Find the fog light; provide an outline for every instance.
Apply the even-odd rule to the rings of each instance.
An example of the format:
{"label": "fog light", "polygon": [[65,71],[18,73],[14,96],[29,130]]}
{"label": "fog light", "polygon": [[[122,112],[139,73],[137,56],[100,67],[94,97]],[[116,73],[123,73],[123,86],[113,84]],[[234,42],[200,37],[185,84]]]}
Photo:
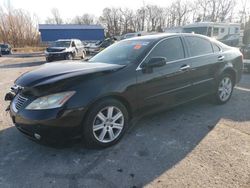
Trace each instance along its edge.
{"label": "fog light", "polygon": [[34,136],[38,141],[39,139],[40,141],[41,137],[39,134],[35,133]]}

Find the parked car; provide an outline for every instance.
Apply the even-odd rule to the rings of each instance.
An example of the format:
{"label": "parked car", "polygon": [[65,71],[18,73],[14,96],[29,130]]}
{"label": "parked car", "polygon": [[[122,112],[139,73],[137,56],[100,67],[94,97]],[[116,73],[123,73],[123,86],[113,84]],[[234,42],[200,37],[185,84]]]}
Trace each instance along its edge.
{"label": "parked car", "polygon": [[244,46],[240,48],[241,53],[242,52],[244,59],[244,67],[249,73],[250,71],[250,44],[245,46]]}
{"label": "parked car", "polygon": [[77,39],[60,39],[62,40],[58,40],[52,43],[52,45],[46,49],[45,54],[47,63],[55,60],[71,60],[77,57],[79,57],[83,59],[85,58],[86,52],[83,45],[81,41]]}
{"label": "parked car", "polygon": [[0,44],[1,51],[1,55],[2,54],[6,55],[11,54],[12,50],[11,46],[8,44]]}
{"label": "parked car", "polygon": [[144,31],[141,31],[132,33],[127,33],[123,35],[122,35],[120,40],[129,39],[130,38],[142,36],[149,35],[150,33]]}
{"label": "parked car", "polygon": [[104,50],[86,62],[60,62],[44,65],[37,69],[22,75],[16,80],[11,93],[6,94],[5,100],[10,100],[10,115],[17,129],[29,137],[40,141],[54,139],[61,137],[65,138],[69,137],[82,136],[87,144],[92,147],[108,147],[118,142],[128,128],[130,120],[140,114],[146,114],[185,103],[191,100],[206,96],[211,94],[219,105],[229,101],[235,85],[240,81],[243,67],[242,56],[239,50],[228,46],[204,36],[192,34],[162,34],[129,39],[118,42]]}
{"label": "parked car", "polygon": [[110,38],[108,38],[102,41],[97,41],[97,42],[93,44],[93,43],[88,44],[90,45],[85,46],[85,47],[87,54],[95,55],[96,54],[100,52],[101,51],[114,43],[114,40]]}
{"label": "parked car", "polygon": [[227,35],[220,40],[219,41],[225,44],[230,46],[235,47],[239,45],[240,37],[240,35],[238,34],[230,34],[228,35]]}

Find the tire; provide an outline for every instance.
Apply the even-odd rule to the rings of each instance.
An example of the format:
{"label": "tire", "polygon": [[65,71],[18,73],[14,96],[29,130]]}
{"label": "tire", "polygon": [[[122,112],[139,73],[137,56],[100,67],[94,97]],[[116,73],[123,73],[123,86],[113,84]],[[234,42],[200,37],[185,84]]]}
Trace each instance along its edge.
{"label": "tire", "polygon": [[70,53],[69,53],[65,56],[65,60],[73,60],[73,55]]}
{"label": "tire", "polygon": [[81,57],[81,59],[85,59],[86,56],[84,50]]}
{"label": "tire", "polygon": [[231,75],[227,73],[223,73],[216,85],[215,100],[216,103],[219,104],[223,104],[227,103],[230,99],[232,95],[233,92],[234,82],[232,75]]}
{"label": "tire", "polygon": [[83,140],[86,146],[90,148],[104,148],[109,147],[117,143],[121,139],[125,132],[127,128],[129,119],[128,112],[125,106],[120,102],[114,99],[106,99],[101,101],[93,106],[87,114],[83,126]]}
{"label": "tire", "polygon": [[46,62],[52,62],[52,59],[48,58],[46,58]]}

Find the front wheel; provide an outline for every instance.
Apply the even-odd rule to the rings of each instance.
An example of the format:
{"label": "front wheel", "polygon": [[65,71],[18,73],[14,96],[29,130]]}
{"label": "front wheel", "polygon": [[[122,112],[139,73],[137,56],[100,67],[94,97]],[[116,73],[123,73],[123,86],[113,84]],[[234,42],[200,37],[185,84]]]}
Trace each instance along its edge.
{"label": "front wheel", "polygon": [[85,55],[86,57],[84,50],[82,53],[81,59],[85,59]]}
{"label": "front wheel", "polygon": [[47,57],[46,58],[46,62],[52,62],[52,59],[51,59]]}
{"label": "front wheel", "polygon": [[68,53],[65,58],[67,60],[73,60],[73,55],[70,53]]}
{"label": "front wheel", "polygon": [[128,113],[126,108],[123,104],[116,100],[112,99],[108,99],[100,102],[96,104],[92,107],[85,120],[83,127],[83,137],[85,142],[89,147],[94,148],[102,148],[111,146],[117,143],[121,139],[124,134],[128,124]]}
{"label": "front wheel", "polygon": [[229,101],[232,95],[234,85],[233,82],[232,76],[229,74],[223,74],[217,85],[217,91],[216,89],[215,99],[217,104],[223,104]]}

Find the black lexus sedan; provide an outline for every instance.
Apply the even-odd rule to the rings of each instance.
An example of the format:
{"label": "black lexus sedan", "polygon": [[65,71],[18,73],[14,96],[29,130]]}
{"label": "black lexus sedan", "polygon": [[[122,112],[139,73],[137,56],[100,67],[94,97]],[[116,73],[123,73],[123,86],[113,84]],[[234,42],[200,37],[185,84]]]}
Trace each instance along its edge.
{"label": "black lexus sedan", "polygon": [[223,104],[230,100],[235,84],[240,81],[243,67],[242,56],[239,50],[228,46],[204,36],[192,34],[161,34],[123,40],[112,45],[95,56],[87,62],[58,62],[44,65],[37,69],[22,75],[16,80],[11,93],[6,94],[5,100],[10,100],[10,115],[17,129],[29,137],[40,141],[54,139],[81,136],[90,147],[105,147],[110,146],[118,142],[124,134],[129,125],[130,120],[139,115],[172,107],[203,96],[212,95],[218,104]]}

